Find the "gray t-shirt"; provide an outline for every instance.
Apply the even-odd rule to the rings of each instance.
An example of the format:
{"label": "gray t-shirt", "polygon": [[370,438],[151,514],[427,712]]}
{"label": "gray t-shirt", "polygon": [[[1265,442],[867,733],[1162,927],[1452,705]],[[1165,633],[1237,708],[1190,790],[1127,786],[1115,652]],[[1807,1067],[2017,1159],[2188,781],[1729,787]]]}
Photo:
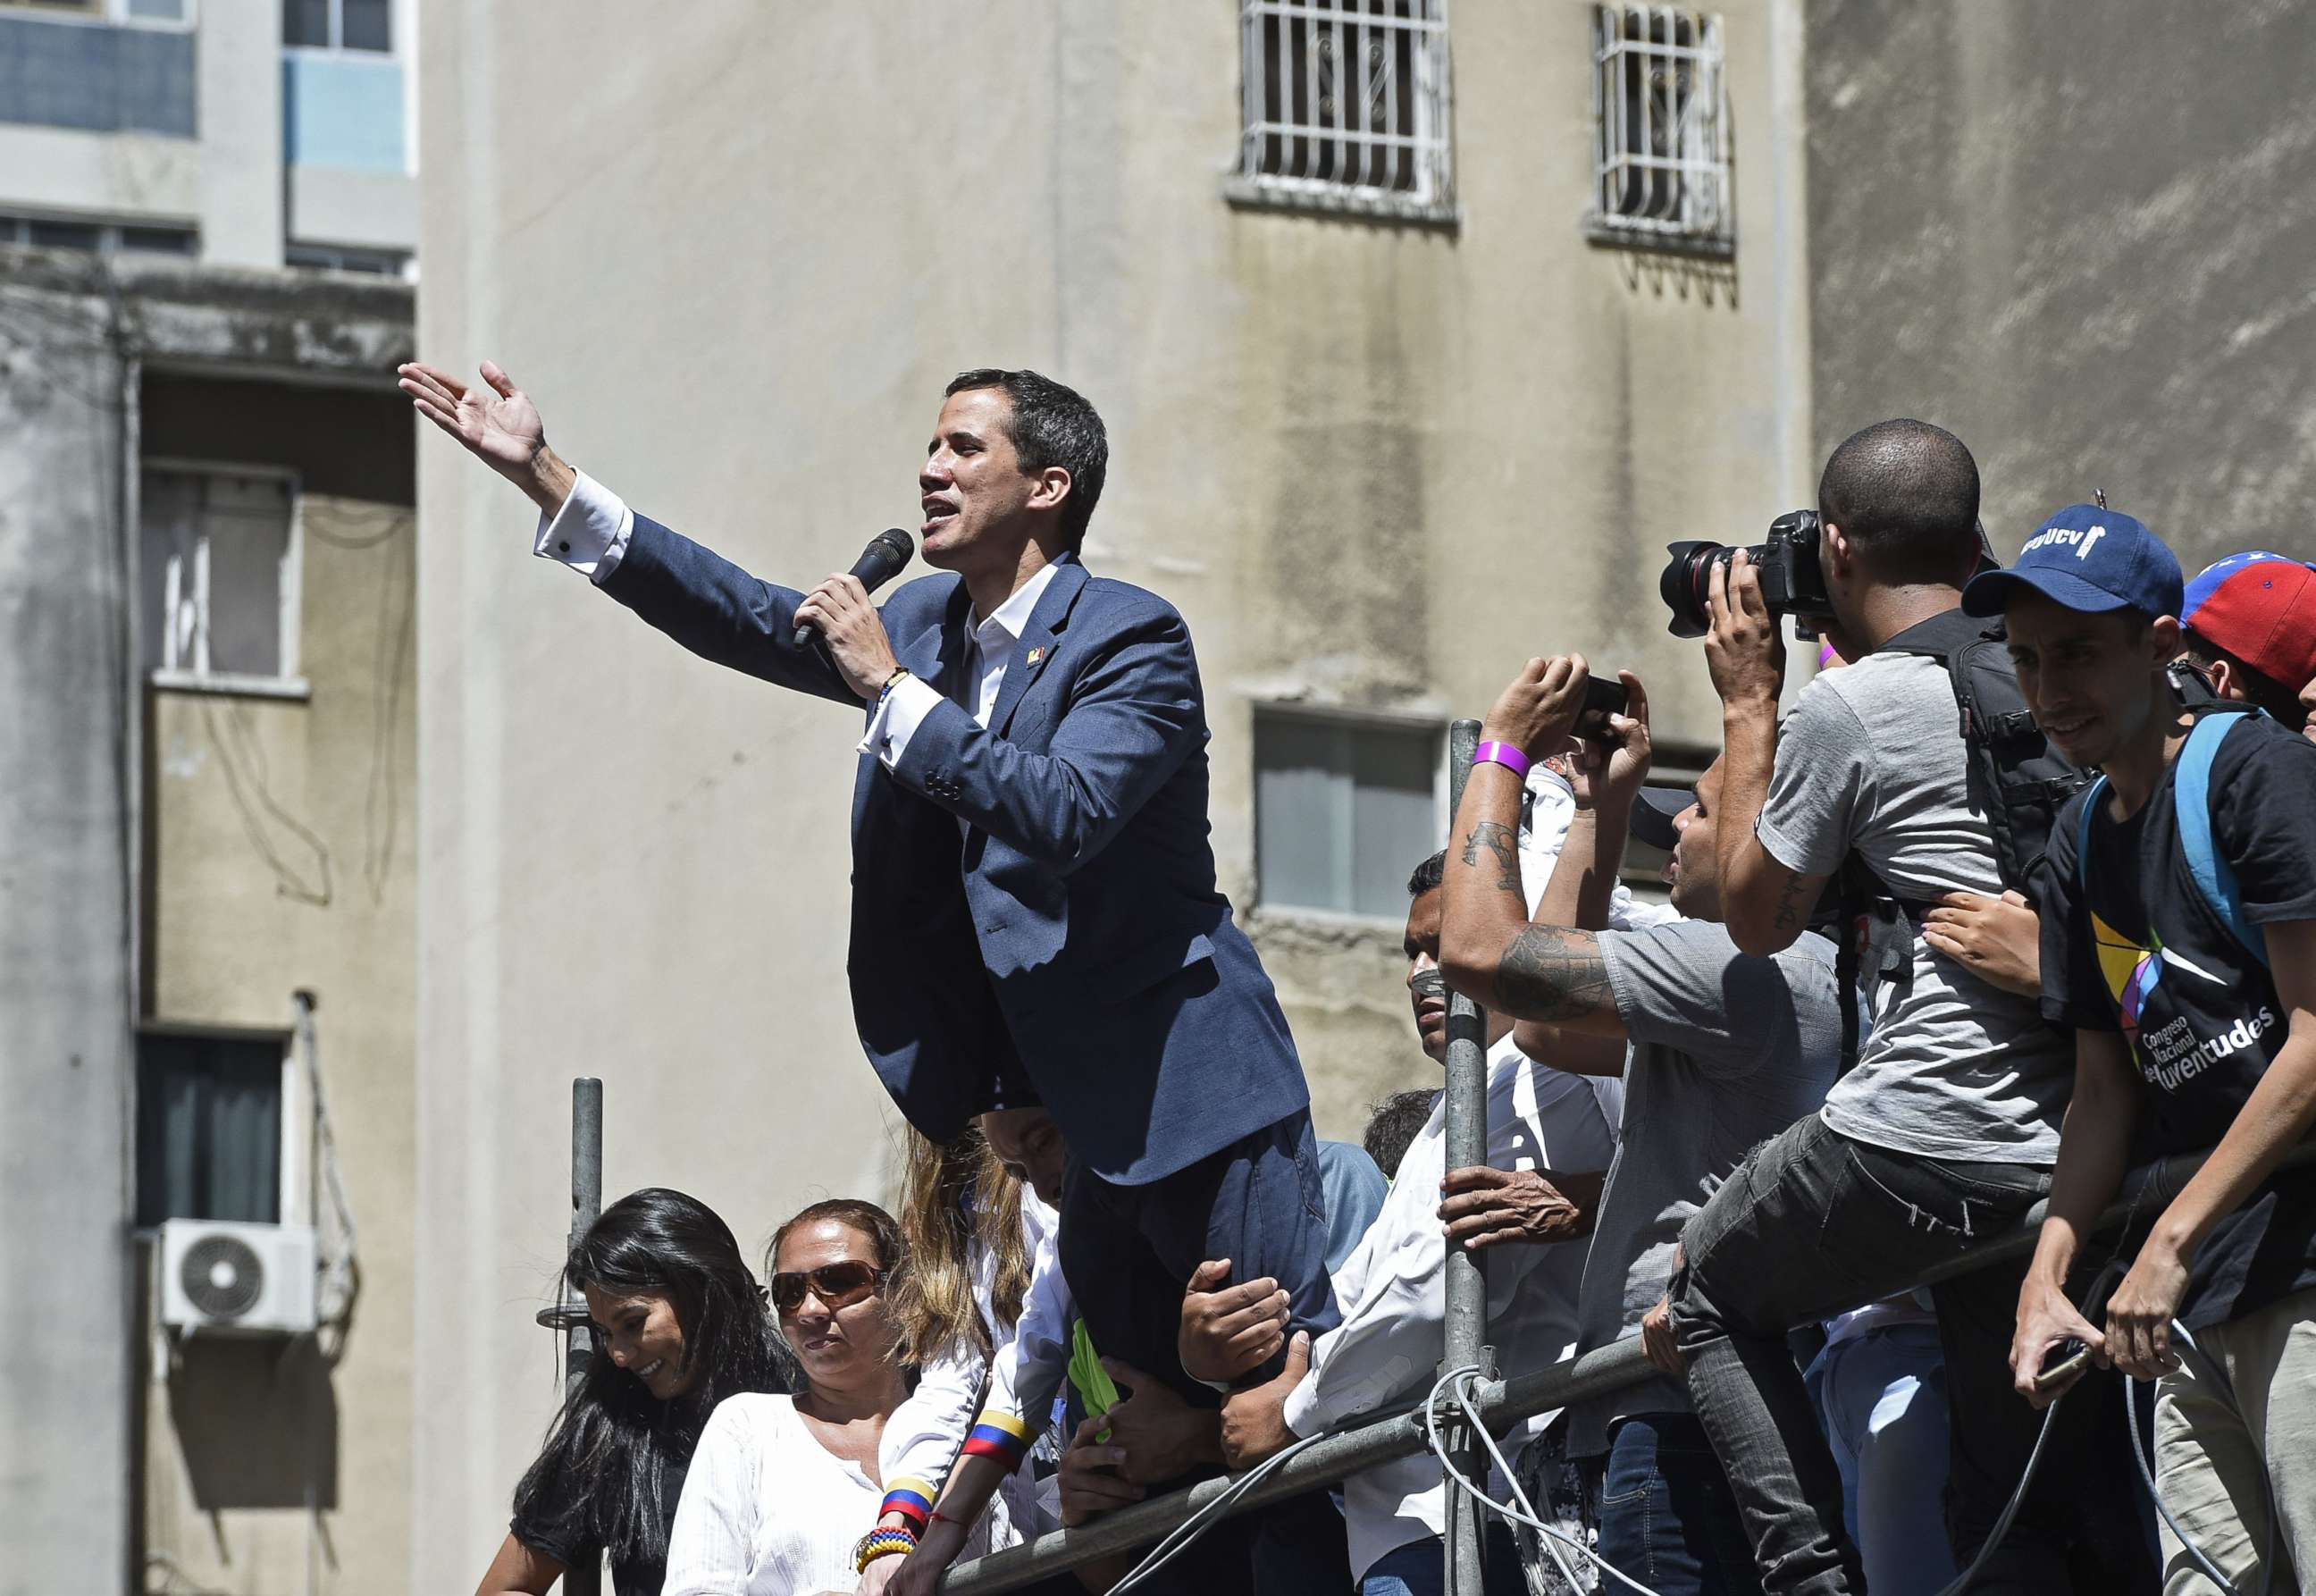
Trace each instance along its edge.
{"label": "gray t-shirt", "polygon": [[[1786,723],[1757,834],[1767,851],[1789,870],[1832,876],[1853,848],[1900,899],[1927,904],[1953,890],[1998,896],[2002,890],[1988,823],[1968,805],[1965,754],[1954,691],[1943,664],[1925,656],[1879,653],[1812,680]],[[1876,995],[1874,1025],[1856,1066],[1828,1095],[1822,1117],[1836,1132],[1883,1148],[1949,1160],[2051,1165],[2056,1159],[2059,1120],[2072,1087],[2072,1046],[2042,1021],[2035,1001],[1994,988],[1927,945],[1915,924],[1910,932],[1911,980],[1885,982]]]}
{"label": "gray t-shirt", "polygon": [[[1579,1293],[1577,1350],[1582,1353],[1638,1333],[1642,1318],[1665,1292],[1682,1226],[1710,1193],[1755,1147],[1818,1109],[1834,1075],[1839,1047],[1833,947],[1813,932],[1771,960],[1741,954],[1718,923],[1679,921],[1644,932],[1600,933],[1603,963],[1630,1041],[1622,1136],[1604,1188]],[[1571,1405],[1568,1452],[1573,1458],[1603,1452],[1609,1423],[1626,1415],[1690,1411],[1687,1392],[1679,1383],[1654,1375],[1648,1382]]]}

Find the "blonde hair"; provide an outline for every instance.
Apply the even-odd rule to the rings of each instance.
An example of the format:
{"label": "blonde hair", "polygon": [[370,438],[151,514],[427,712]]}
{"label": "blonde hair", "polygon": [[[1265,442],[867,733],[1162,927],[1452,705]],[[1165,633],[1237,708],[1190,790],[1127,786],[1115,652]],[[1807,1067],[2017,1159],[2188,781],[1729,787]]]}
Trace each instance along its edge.
{"label": "blonde hair", "polygon": [[892,1296],[904,1363],[919,1364],[960,1341],[986,1357],[992,1351],[990,1326],[984,1325],[974,1294],[973,1244],[979,1242],[996,1263],[993,1306],[1001,1333],[1017,1323],[1030,1275],[1030,1260],[1022,1236],[1020,1181],[1006,1171],[978,1130],[970,1128],[949,1144],[938,1144],[910,1129],[898,1218],[911,1265]]}

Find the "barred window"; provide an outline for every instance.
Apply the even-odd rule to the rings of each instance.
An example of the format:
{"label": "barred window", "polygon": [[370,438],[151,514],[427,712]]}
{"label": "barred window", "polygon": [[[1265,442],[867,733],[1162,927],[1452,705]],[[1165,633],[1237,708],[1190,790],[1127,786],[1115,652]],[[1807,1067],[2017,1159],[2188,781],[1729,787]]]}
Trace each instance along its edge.
{"label": "barred window", "polygon": [[1587,219],[1587,232],[1598,241],[1722,256],[1733,254],[1734,230],[1731,128],[1724,66],[1724,25],[1721,17],[1664,5],[1609,4],[1595,7],[1593,99],[1596,129],[1594,209]]}
{"label": "barred window", "polygon": [[1238,165],[1225,188],[1236,202],[1342,210],[1432,220],[1454,220],[1447,0],[1242,0],[1243,138]]}

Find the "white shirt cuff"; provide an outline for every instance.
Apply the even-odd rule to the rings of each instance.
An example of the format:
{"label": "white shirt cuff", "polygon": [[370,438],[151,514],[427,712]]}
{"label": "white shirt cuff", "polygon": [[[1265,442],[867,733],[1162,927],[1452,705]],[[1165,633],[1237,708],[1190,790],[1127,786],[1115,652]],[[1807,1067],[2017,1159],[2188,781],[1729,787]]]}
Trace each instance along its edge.
{"label": "white shirt cuff", "polygon": [[541,514],[534,546],[535,555],[560,562],[600,584],[611,574],[625,553],[633,531],[633,513],[623,500],[583,473],[577,473],[569,496],[553,517]]}
{"label": "white shirt cuff", "polygon": [[875,753],[886,770],[896,768],[912,736],[923,719],[945,700],[938,690],[913,674],[895,684],[877,707],[859,747],[859,752]]}

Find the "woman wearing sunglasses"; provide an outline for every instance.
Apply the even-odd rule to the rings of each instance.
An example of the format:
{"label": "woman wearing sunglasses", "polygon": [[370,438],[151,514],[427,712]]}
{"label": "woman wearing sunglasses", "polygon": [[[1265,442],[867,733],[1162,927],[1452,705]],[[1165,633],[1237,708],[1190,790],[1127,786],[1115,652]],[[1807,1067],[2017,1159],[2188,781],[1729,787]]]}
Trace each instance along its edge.
{"label": "woman wearing sunglasses", "polygon": [[603,1211],[568,1255],[565,1279],[584,1295],[594,1327],[594,1350],[579,1387],[566,1401],[541,1453],[516,1487],[512,1529],[478,1587],[477,1596],[547,1592],[570,1567],[610,1554],[614,1596],[654,1596],[661,1590],[673,1523],[697,1442],[715,1404],[730,1393],[783,1391],[779,1349],[762,1293],[724,1221],[704,1205],[678,1190],[646,1188]]}
{"label": "woman wearing sunglasses", "polygon": [[[869,1564],[907,1552],[911,1539],[900,1530],[860,1530],[876,1520],[882,1497],[878,1446],[887,1422],[909,1395],[907,1369],[898,1352],[902,1327],[892,1303],[906,1264],[900,1226],[885,1210],[863,1200],[832,1199],[809,1206],[778,1229],[771,1251],[771,1297],[780,1337],[803,1369],[804,1388],[793,1397],[751,1394],[726,1402],[711,1416],[700,1438],[671,1542],[664,1596],[806,1596],[854,1590]],[[970,1537],[978,1550],[988,1544],[985,1520]]]}

